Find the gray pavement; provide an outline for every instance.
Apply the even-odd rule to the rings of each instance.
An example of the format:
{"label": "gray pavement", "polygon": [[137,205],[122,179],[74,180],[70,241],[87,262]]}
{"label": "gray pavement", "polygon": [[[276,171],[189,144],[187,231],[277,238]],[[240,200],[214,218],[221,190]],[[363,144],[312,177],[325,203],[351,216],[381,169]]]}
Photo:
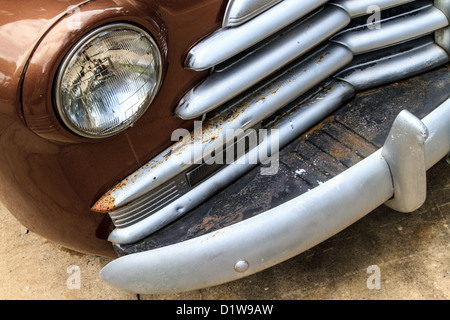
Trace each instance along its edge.
{"label": "gray pavement", "polygon": [[351,299],[384,299],[445,300],[450,299],[450,165],[444,160],[428,171],[428,197],[426,203],[418,210],[409,214],[395,212],[384,206],[379,208],[337,235],[296,257],[260,273],[238,281],[210,288],[172,295],[137,295],[113,288],[98,278],[98,271],[112,259],[81,254],[65,249],[34,234],[18,223],[4,207],[0,205],[0,216],[3,228],[0,238],[0,299],[70,299],[74,300],[87,299],[93,300],[122,299],[126,300],[143,299],[197,300],[226,299],[240,300],[251,299],[281,299],[285,300],[322,299],[344,300]]}

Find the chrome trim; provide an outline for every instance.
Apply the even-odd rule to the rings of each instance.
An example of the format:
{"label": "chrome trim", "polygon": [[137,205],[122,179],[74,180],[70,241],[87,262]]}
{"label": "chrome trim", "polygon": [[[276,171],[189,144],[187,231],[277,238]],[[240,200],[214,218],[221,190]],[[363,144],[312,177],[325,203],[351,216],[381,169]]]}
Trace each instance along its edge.
{"label": "chrome trim", "polygon": [[139,199],[131,205],[124,208],[120,208],[114,211],[109,213],[114,225],[118,228],[125,228],[138,222],[148,216],[160,210],[173,201],[180,197],[185,190],[185,186],[179,186],[183,181],[168,181],[170,182]]}
{"label": "chrome trim", "polygon": [[387,46],[410,39],[431,33],[437,30],[448,26],[449,22],[442,11],[431,5],[430,6],[396,18],[384,21],[381,28],[377,29],[363,28],[352,29],[341,34],[331,40],[346,46],[355,54],[360,54],[371,51],[375,49]]}
{"label": "chrome trim", "polygon": [[[303,54],[347,25],[350,21],[347,13],[336,7],[331,7],[307,20],[286,34],[270,43],[261,50],[223,70],[213,73],[201,83],[189,91],[181,100],[175,110],[175,115],[183,119],[195,119],[227,102],[290,62],[297,57]],[[330,40],[347,47],[356,55],[384,47],[433,32],[449,25],[446,16],[438,9],[430,5],[417,11],[384,22],[381,29],[371,29],[364,26],[344,31]]]}
{"label": "chrome trim", "polygon": [[397,117],[387,138],[382,151],[382,155],[388,164],[393,178],[394,194],[394,198],[385,203],[393,209],[402,212],[411,212],[421,207],[425,203],[427,190],[426,177],[424,144],[429,135],[427,127],[419,119],[404,109]]}
{"label": "chrome trim", "polygon": [[[449,56],[440,46],[430,41],[425,40],[423,43],[419,41],[407,56],[403,53],[397,54],[383,58],[374,64],[370,61],[356,66],[352,66],[342,71],[336,75],[336,78],[350,83],[356,90],[361,91],[365,90],[385,84],[401,80],[407,75],[411,77],[420,73],[428,71],[438,66],[449,62]],[[392,71],[399,70],[398,73]],[[361,72],[363,70],[366,72]]]}
{"label": "chrome trim", "polygon": [[449,120],[450,114],[450,99],[449,99],[441,105],[441,107],[431,113],[422,120],[423,123],[428,130],[428,138],[425,142],[425,168],[428,170],[439,161],[446,156],[446,153],[450,152],[450,124]]}
{"label": "chrome trim", "polygon": [[277,5],[266,11],[239,27],[220,29],[196,45],[188,54],[185,63],[185,67],[191,69],[199,71],[208,69],[228,59],[238,53],[243,51],[294,22],[319,7],[324,4],[328,0],[312,0],[308,1],[288,0],[284,0]]}
{"label": "chrome trim", "polygon": [[[360,219],[395,195],[390,168],[384,157],[382,148],[346,171],[302,195],[257,216],[203,236],[158,249],[129,255],[116,259],[104,267],[99,274],[100,278],[115,286],[132,292],[153,294],[158,293],[169,293],[193,290],[220,284],[245,277],[270,267],[297,255],[332,236]],[[429,137],[425,142],[425,164],[427,170],[438,160],[446,156],[450,149],[450,98],[421,121],[429,131]],[[246,261],[246,267],[237,271],[234,266],[241,261]],[[399,159],[405,162],[409,159]]]}
{"label": "chrome trim", "polygon": [[227,6],[224,17],[222,27],[235,27],[240,25],[246,22],[268,9],[282,1],[283,0],[230,0]]}
{"label": "chrome trim", "polygon": [[[447,63],[449,58],[445,51],[431,41],[425,40],[416,47],[405,52],[360,65],[350,67],[337,75],[335,81],[324,89],[306,104],[301,104],[285,116],[273,123],[267,128],[279,130],[279,148],[284,146],[354,96],[357,91],[371,88],[366,83],[367,78],[372,87],[409,77]],[[126,228],[117,228],[110,233],[109,240],[114,243],[127,244],[135,242],[154,232],[188,212],[192,209],[255,166],[254,164],[267,159],[259,159],[259,150],[256,148],[248,154],[246,164],[232,164],[213,176],[172,203],[139,222]],[[303,78],[303,74],[291,87],[280,88],[280,95],[272,95],[267,92],[267,100],[264,104],[271,110],[280,104],[285,105],[291,98],[281,101],[289,95],[293,96],[300,90],[306,91],[304,81],[309,84],[310,77]],[[236,121],[243,123],[254,117],[254,113],[264,106],[256,102],[257,98],[253,97],[253,104],[251,99],[245,100],[242,105],[250,105]],[[297,77],[295,72],[288,72],[291,78],[279,78],[280,83],[287,82]],[[340,60],[340,55],[336,55],[328,64],[324,65],[324,69]],[[270,137],[259,147],[265,150],[270,149]],[[300,64],[296,70],[305,70],[305,64]],[[229,114],[236,112],[240,108],[232,109]],[[315,66],[315,60],[311,60],[310,66]],[[257,121],[265,116],[259,116]],[[313,68],[311,76],[315,73]]]}

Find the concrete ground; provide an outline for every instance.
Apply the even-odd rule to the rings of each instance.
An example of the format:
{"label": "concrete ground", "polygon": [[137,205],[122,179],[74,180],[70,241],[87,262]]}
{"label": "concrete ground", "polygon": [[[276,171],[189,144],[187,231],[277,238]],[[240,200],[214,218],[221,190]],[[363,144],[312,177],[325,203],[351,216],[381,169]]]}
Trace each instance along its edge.
{"label": "concrete ground", "polygon": [[238,281],[211,288],[173,295],[136,295],[113,288],[98,278],[98,272],[111,259],[79,254],[63,248],[28,231],[16,221],[4,206],[0,207],[0,217],[3,223],[0,235],[0,299],[90,299],[94,300],[111,299],[133,300],[140,299],[200,300],[223,299],[241,300],[250,299],[337,299],[400,299],[445,300],[450,299],[450,166],[444,159],[428,172],[428,197],[426,203],[418,210],[409,214],[397,213],[383,206],[332,238],[292,259],[260,273]]}

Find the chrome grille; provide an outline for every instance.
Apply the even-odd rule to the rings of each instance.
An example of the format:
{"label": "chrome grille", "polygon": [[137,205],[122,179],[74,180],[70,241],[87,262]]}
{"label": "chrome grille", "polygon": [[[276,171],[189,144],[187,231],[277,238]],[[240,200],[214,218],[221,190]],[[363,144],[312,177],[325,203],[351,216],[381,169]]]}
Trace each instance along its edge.
{"label": "chrome grille", "polygon": [[[176,108],[175,114],[182,119],[194,119],[224,104],[231,98],[235,97],[312,49],[327,39],[331,42],[339,44],[350,50],[350,54],[355,55],[374,50],[433,32],[446,26],[448,22],[445,15],[431,4],[425,4],[416,9],[382,21],[383,27],[377,29],[367,25],[349,29],[332,38],[331,37],[350,23],[351,13],[360,14],[359,10],[329,4],[312,14],[295,26],[285,31],[265,45],[224,69],[214,72],[200,84],[188,92]],[[362,2],[385,5],[405,2],[403,1],[358,1],[359,6]],[[194,56],[200,49],[194,48],[190,55]],[[214,42],[214,37],[204,40],[208,42]],[[343,3],[351,3],[356,1],[343,1]]]}
{"label": "chrome grille", "polygon": [[[113,203],[109,214],[115,218],[132,211],[132,218],[127,217],[126,224],[120,225],[110,234],[110,240],[122,244],[135,242],[177,219],[252,168],[254,164],[263,161],[255,148],[250,150],[246,156],[256,160],[244,165],[228,165],[197,185],[183,190],[171,202],[156,210],[146,209],[153,206],[153,192],[173,179],[185,176],[186,172],[192,168],[184,158],[192,155],[195,148],[200,144],[203,154],[223,148],[225,131],[229,129],[248,129],[257,125],[280,130],[280,148],[312,126],[353,96],[359,91],[401,79],[432,69],[449,61],[448,48],[448,6],[442,6],[441,2],[393,0],[350,0],[334,1],[323,5],[326,1],[295,1],[284,0],[244,24],[219,30],[192,49],[186,61],[186,67],[200,70],[214,66],[212,73],[201,83],[187,93],[175,110],[179,117],[189,119],[204,115],[203,128],[204,134],[199,141],[180,142],[176,143],[126,179],[131,182],[106,194],[99,202]],[[249,34],[244,30],[256,28],[257,23],[267,23],[275,32],[265,32],[267,39],[255,34],[258,43],[248,40]],[[382,11],[381,29],[367,23],[367,7],[377,5]],[[259,147],[270,149],[270,139],[259,141]],[[272,20],[265,20],[274,13],[290,15],[285,20],[274,14]],[[274,27],[275,21],[289,21],[289,25]],[[220,50],[223,46],[232,47],[224,56]],[[203,65],[199,64],[201,58],[207,56],[209,61]],[[302,9],[293,14],[293,3]],[[229,34],[240,35],[243,39],[235,39]],[[438,41],[434,39],[435,32],[440,35]],[[221,47],[215,47],[216,40],[220,42]]]}

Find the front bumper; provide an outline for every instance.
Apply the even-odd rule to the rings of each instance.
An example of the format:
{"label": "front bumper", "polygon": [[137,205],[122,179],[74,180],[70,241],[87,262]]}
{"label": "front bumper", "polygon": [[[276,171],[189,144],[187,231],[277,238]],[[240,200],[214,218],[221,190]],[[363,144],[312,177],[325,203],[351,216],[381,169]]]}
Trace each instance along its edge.
{"label": "front bumper", "polygon": [[[142,252],[129,254],[111,262],[100,273],[101,278],[113,285],[126,290],[139,293],[163,293],[187,291],[220,284],[253,274],[293,257],[334,235],[364,216],[379,206],[385,203],[399,211],[412,211],[422,204],[425,198],[425,171],[444,157],[450,150],[450,100],[447,100],[421,120],[406,111],[400,113],[396,119],[383,147],[343,172],[307,192],[271,209],[245,220],[197,237]],[[443,76],[448,83],[448,74]]]}

